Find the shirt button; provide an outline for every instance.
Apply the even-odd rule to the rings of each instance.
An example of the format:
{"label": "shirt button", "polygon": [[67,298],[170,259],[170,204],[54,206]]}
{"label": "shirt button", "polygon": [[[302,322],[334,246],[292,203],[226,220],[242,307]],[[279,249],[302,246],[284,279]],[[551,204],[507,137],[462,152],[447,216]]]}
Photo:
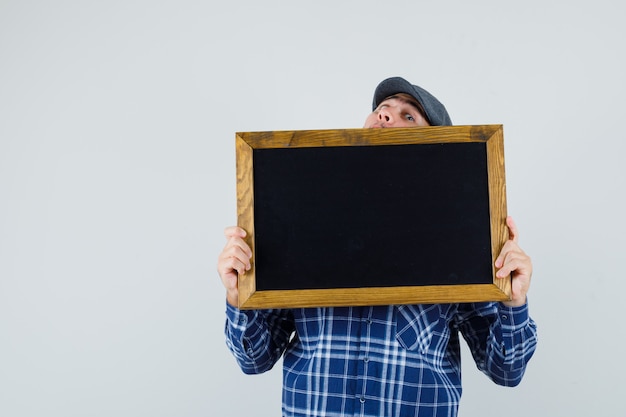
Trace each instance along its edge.
{"label": "shirt button", "polygon": [[508,316],[507,315],[503,315],[501,316],[502,320],[508,320]]}
{"label": "shirt button", "polygon": [[364,397],[360,397],[359,401],[360,401],[361,404],[365,403],[365,399]]}
{"label": "shirt button", "polygon": [[369,362],[369,358],[367,357],[366,357],[363,359],[365,363],[368,363]]}

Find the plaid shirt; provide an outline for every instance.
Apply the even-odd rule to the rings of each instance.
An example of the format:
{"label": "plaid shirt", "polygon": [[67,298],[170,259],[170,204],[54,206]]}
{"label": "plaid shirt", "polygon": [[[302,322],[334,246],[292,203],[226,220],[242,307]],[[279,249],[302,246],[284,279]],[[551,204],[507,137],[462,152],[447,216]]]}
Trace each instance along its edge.
{"label": "plaid shirt", "polygon": [[238,310],[227,304],[226,342],[244,372],[250,374],[268,371],[283,355],[283,416],[456,416],[461,393],[460,332],[468,344],[478,368],[499,385],[514,386],[520,382],[526,366],[536,347],[536,327],[528,315],[528,307],[509,308],[499,303],[477,303],[473,304],[450,304],[298,309],[288,310]]}

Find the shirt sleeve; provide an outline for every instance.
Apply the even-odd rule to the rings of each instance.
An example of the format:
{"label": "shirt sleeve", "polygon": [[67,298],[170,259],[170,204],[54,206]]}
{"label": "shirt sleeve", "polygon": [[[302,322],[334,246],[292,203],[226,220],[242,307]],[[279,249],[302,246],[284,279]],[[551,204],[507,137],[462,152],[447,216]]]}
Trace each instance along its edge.
{"label": "shirt sleeve", "polygon": [[294,322],[289,310],[240,310],[227,303],[225,328],[226,344],[244,373],[249,374],[257,374],[270,370],[280,358],[285,349],[294,330]]}
{"label": "shirt sleeve", "polygon": [[537,331],[535,322],[529,317],[528,304],[518,307],[508,307],[501,303],[476,303],[467,305],[468,309],[461,309],[459,328],[469,347],[478,368],[497,384],[505,386],[517,386],[521,381],[528,362],[531,358],[536,348],[537,340]]}

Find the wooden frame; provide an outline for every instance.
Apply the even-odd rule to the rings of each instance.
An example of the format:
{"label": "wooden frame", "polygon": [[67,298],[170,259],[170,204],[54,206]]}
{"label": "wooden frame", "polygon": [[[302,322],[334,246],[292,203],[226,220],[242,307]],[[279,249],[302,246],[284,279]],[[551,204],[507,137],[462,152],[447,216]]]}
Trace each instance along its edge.
{"label": "wooden frame", "polygon": [[[495,279],[494,262],[509,235],[506,225],[506,195],[502,125],[476,125],[414,128],[245,132],[236,134],[238,224],[249,232],[246,240],[253,252],[252,269],[239,277],[239,308],[244,309],[466,302],[497,301],[510,300],[511,279]],[[419,251],[429,251],[432,241],[441,241],[444,249],[451,242],[462,241],[470,235],[483,236],[479,242],[467,242],[467,248],[483,247],[481,254],[480,279],[461,279],[445,270],[447,282],[439,284],[439,277],[431,276],[426,283],[411,283],[412,261],[420,258],[419,253],[381,262],[397,265],[396,274],[403,283],[388,285],[387,278],[365,277],[373,267],[377,253],[394,243],[390,242],[362,258],[355,258],[353,253],[339,253],[344,246],[331,247],[331,254],[324,254],[324,260],[338,252],[337,264],[328,266],[325,261],[302,267],[298,262],[312,258],[317,249],[328,246],[318,237],[317,244],[309,243],[310,237],[337,217],[336,228],[356,217],[357,212],[361,221],[348,230],[374,229],[368,222],[364,227],[362,220],[385,218],[403,231],[415,223],[420,223],[418,230],[406,233],[409,244],[398,245],[397,250],[411,245],[412,239],[418,239],[424,229],[432,226],[437,232],[431,235]],[[372,190],[362,184],[358,188],[364,191],[346,195],[347,203],[342,212],[334,213],[332,207],[325,207],[325,184],[317,184],[316,179],[322,171],[338,169],[340,173],[333,173],[324,181],[332,189],[327,195],[337,194],[335,180],[360,169],[359,179],[380,165],[393,172],[397,164],[393,160],[414,153],[419,157],[425,150],[436,153],[441,160],[431,170],[444,170],[436,174],[400,175],[379,181],[401,187],[403,196],[427,183],[427,189],[446,189],[437,182],[461,165],[484,176],[484,185],[471,179],[469,185],[458,186],[459,180],[471,176],[461,171],[451,180],[452,194],[475,188],[483,201],[478,205],[484,209],[469,210],[477,213],[476,218],[486,219],[478,232],[464,232],[467,223],[481,223],[472,218],[466,220],[464,203],[474,207],[475,196],[461,204],[457,195],[434,211],[419,213],[420,207],[437,200],[422,191],[409,204],[401,200],[391,214],[379,212],[391,198],[385,197],[375,213],[367,213],[367,207],[372,200],[360,200],[366,193],[368,198],[383,191],[384,186]],[[271,279],[265,271],[276,266],[284,270],[289,281],[308,276],[308,282],[322,275],[327,280],[320,284],[279,285],[276,289],[262,283]],[[335,279],[329,271],[340,270],[342,258],[352,265],[368,264],[350,280],[366,280],[368,285],[333,284]],[[261,234],[260,216],[265,207],[281,212],[273,216],[294,215],[294,220],[270,220]],[[300,203],[288,199],[294,194],[308,200],[307,187],[311,185],[319,197],[294,210],[289,206]],[[457,223],[451,224],[449,218],[431,219],[434,214],[458,203],[462,205],[452,215]],[[344,230],[341,236],[333,236],[334,230],[321,230],[321,239],[328,235],[329,243],[348,238]],[[265,182],[263,194],[260,185],[269,168],[280,189],[274,191],[274,184]],[[306,211],[309,219],[302,222],[304,232],[288,228],[300,222],[299,213]],[[284,183],[282,179],[301,176],[308,185]],[[408,205],[410,209],[404,218],[395,219],[395,213]],[[370,159],[360,160],[352,154],[365,151]],[[372,159],[383,150],[390,153],[383,160]],[[281,256],[295,248],[294,254],[288,262]],[[410,177],[411,183],[405,186],[396,177]],[[372,177],[378,182],[386,173],[376,172]],[[360,166],[345,168],[353,160],[359,160]],[[347,179],[342,189],[350,189],[353,179]],[[415,165],[412,160],[401,164],[411,169]],[[468,161],[470,154],[476,154],[478,162]],[[319,212],[326,213],[324,221],[316,219]],[[328,164],[321,169],[319,163],[330,157]],[[367,204],[350,205],[352,201],[367,201]],[[281,171],[282,160],[291,170]],[[317,265],[330,268],[316,273]],[[281,199],[287,199],[286,207],[280,207]],[[380,230],[390,230],[389,225],[382,224]],[[438,258],[439,251],[432,252],[431,257]],[[455,258],[454,254],[446,254],[448,260]],[[341,276],[352,275],[351,268]],[[455,154],[450,161],[446,160],[448,154]],[[307,160],[306,149],[313,153]],[[265,172],[261,167],[265,157]],[[381,240],[374,236],[372,242]]]}

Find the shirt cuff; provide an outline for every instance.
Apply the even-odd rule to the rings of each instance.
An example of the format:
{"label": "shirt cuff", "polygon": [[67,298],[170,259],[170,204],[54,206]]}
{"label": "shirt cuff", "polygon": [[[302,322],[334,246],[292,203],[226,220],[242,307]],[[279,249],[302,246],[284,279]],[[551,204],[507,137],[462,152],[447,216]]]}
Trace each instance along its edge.
{"label": "shirt cuff", "polygon": [[507,306],[502,303],[498,303],[498,312],[500,321],[503,325],[512,328],[525,326],[529,320],[529,316],[528,301],[524,305],[516,307],[511,307]]}
{"label": "shirt cuff", "polygon": [[226,302],[226,316],[229,323],[234,327],[242,331],[244,331],[248,324],[254,320],[256,312],[253,310],[241,310],[233,306]]}

